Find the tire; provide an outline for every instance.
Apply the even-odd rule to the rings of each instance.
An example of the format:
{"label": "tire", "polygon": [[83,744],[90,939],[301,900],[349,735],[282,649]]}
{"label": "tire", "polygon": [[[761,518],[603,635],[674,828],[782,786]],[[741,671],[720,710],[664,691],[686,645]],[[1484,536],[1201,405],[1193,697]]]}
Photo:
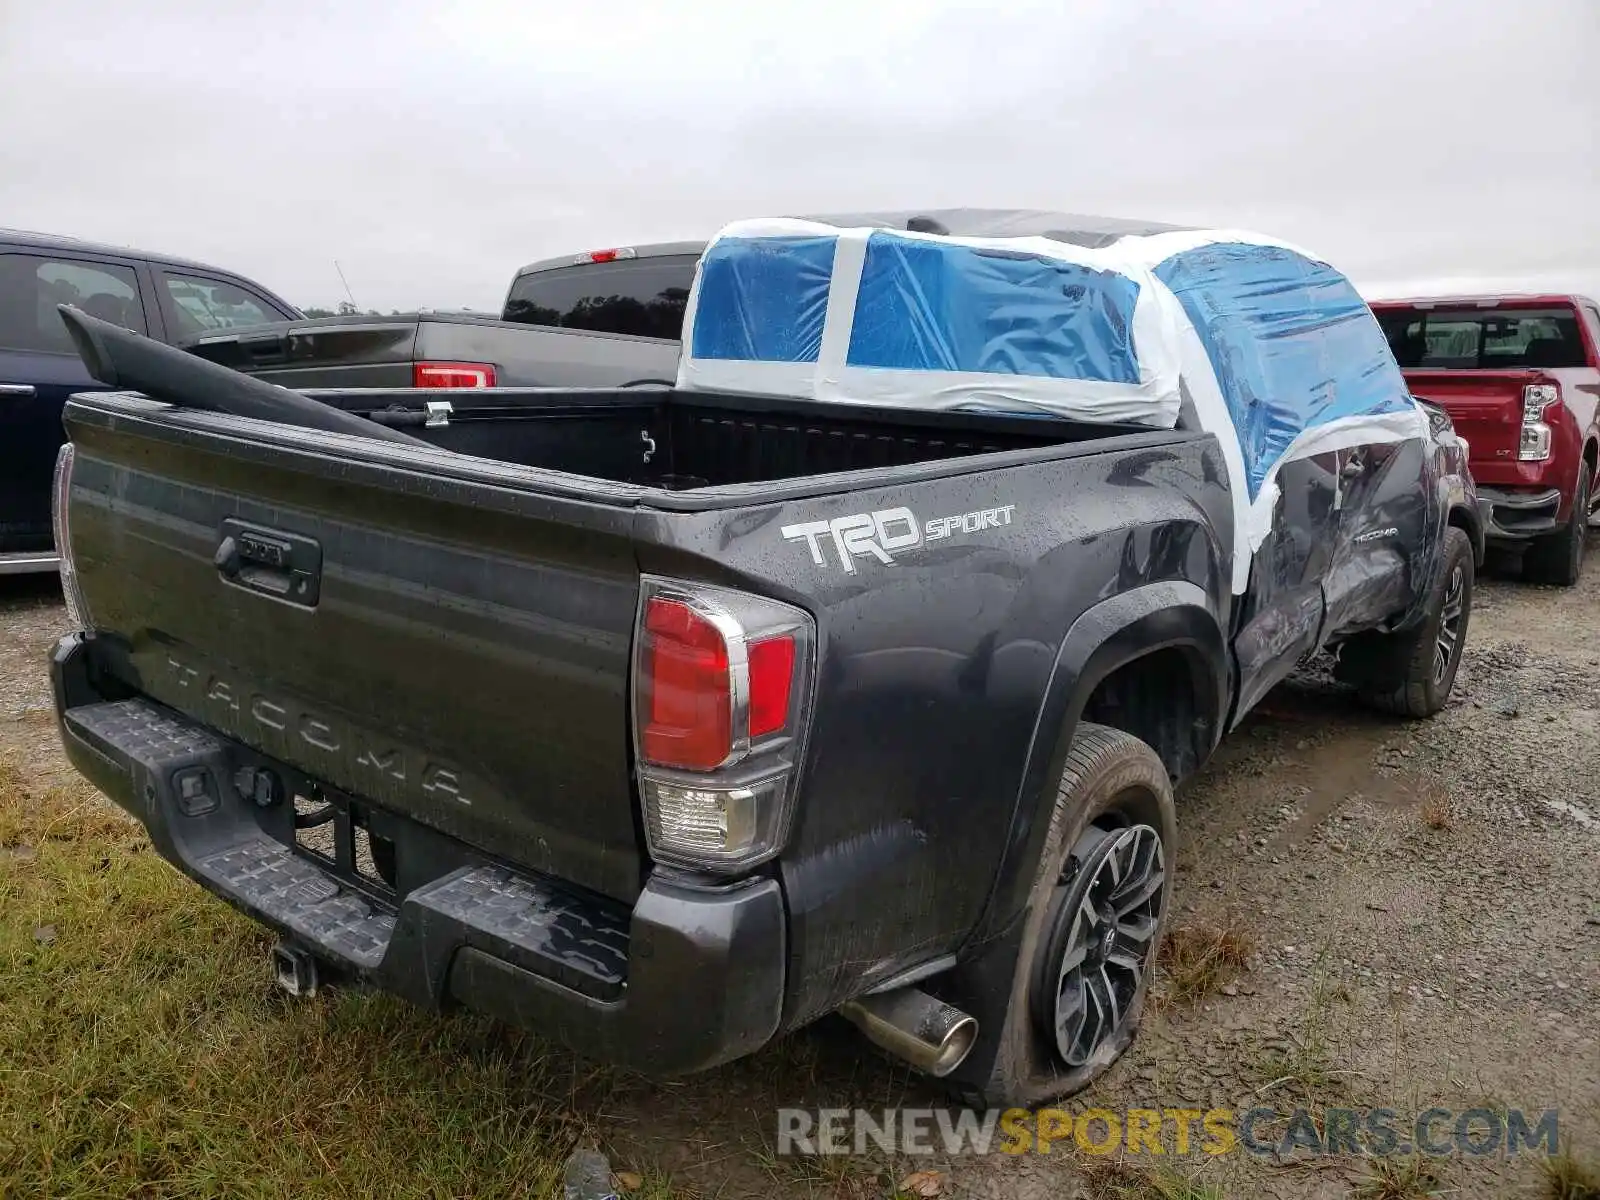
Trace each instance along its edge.
{"label": "tire", "polygon": [[[1126,1050],[1137,1030],[1170,904],[1177,821],[1167,769],[1145,741],[1099,724],[1079,723],[1059,781],[1050,827],[1015,951],[998,972],[997,1037],[986,1037],[980,1025],[980,1046],[950,1081],[962,1103],[992,1107],[1033,1106],[1080,1091],[1102,1075]],[[1070,1003],[1073,977],[1086,986],[1075,993],[1085,1015],[1082,1030],[1057,1030],[1059,1013],[1079,1011]],[[1129,909],[1107,936],[1104,918],[1114,897]],[[1115,998],[1114,1018],[1092,1000],[1096,995]],[[1067,958],[1091,944],[1076,970],[1065,970]],[[1129,893],[1118,897],[1113,868],[1120,867]],[[1088,1026],[1093,1022],[1101,1036],[1091,1042]],[[1099,914],[1089,921],[1086,908]]]}
{"label": "tire", "polygon": [[1583,463],[1580,469],[1572,507],[1572,514],[1565,529],[1534,540],[1525,552],[1522,569],[1523,577],[1527,582],[1569,586],[1575,585],[1581,574],[1587,541],[1592,480],[1588,463]]}
{"label": "tire", "polygon": [[1340,654],[1341,676],[1356,683],[1361,698],[1372,707],[1394,715],[1418,719],[1432,717],[1445,706],[1459,668],[1470,618],[1474,577],[1474,557],[1470,539],[1463,530],[1449,526],[1443,543],[1439,568],[1430,591],[1426,617],[1416,629],[1400,634],[1365,634],[1346,643]]}

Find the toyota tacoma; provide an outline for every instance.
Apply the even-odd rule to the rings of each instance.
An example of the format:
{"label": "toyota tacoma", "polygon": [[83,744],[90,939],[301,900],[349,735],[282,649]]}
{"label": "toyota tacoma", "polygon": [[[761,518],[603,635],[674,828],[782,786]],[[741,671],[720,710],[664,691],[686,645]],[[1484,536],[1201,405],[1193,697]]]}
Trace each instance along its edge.
{"label": "toyota tacoma", "polygon": [[[87,369],[111,388],[72,399],[56,486],[64,587],[76,625],[50,659],[61,735],[74,766],[148,828],[154,848],[176,868],[279,934],[278,980],[299,993],[332,976],[390,990],[423,1005],[482,1010],[600,1057],[666,1075],[711,1068],[836,1011],[895,1054],[987,1103],[1035,1103],[1082,1088],[1117,1057],[1135,1033],[1172,894],[1175,793],[1269,689],[1321,650],[1375,707],[1411,719],[1440,711],[1461,660],[1481,539],[1474,491],[1448,417],[1411,399],[1372,313],[1331,266],[1274,242],[1106,219],[964,210],[882,228],[737,231],[712,243],[697,272],[675,387],[462,392],[448,420],[393,428],[64,310]],[[421,408],[403,387],[362,408]]]}

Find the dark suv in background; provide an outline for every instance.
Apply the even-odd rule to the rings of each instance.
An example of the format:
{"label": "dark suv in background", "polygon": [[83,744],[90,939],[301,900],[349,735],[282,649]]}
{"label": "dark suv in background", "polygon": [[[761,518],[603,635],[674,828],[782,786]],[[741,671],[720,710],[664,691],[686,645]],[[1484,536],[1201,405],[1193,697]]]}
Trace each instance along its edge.
{"label": "dark suv in background", "polygon": [[298,310],[260,285],[231,272],[196,262],[60,237],[0,230],[0,574],[55,570],[57,565],[51,523],[51,477],[62,440],[62,407],[69,393],[102,387],[85,370],[58,315],[56,305],[66,302],[108,321],[165,342],[176,343],[232,327],[299,318]]}

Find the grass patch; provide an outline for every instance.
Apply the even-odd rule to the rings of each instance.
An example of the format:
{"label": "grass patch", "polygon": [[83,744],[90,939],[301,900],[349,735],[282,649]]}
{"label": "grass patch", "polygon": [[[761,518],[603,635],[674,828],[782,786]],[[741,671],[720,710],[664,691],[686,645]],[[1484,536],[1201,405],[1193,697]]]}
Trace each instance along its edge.
{"label": "grass patch", "polygon": [[[578,1140],[595,1133],[581,1112],[595,1110],[611,1078],[562,1051],[483,1019],[426,1012],[384,995],[335,989],[308,1001],[287,1001],[270,984],[267,932],[178,874],[150,850],[142,829],[85,786],[50,790],[32,786],[16,758],[0,761],[0,1196],[187,1198],[313,1196],[540,1198],[558,1194],[564,1158]],[[645,1175],[629,1195],[656,1200],[674,1195],[667,1180]]]}
{"label": "grass patch", "polygon": [[1305,1107],[1315,1107],[1326,1097],[1343,1095],[1345,1088],[1344,1073],[1336,1068],[1331,1047],[1319,1026],[1308,1026],[1288,1036],[1281,1043],[1262,1050],[1251,1065],[1254,1075],[1261,1081],[1256,1093],[1279,1097]]}
{"label": "grass patch", "polygon": [[1359,1073],[1337,1067],[1335,1049],[1327,1028],[1332,1000],[1351,1000],[1343,984],[1329,985],[1319,958],[1310,1003],[1298,1027],[1282,1039],[1263,1047],[1249,1063],[1250,1072],[1259,1084],[1255,1093],[1272,1101],[1308,1109],[1313,1115],[1333,1101],[1347,1100],[1351,1093],[1351,1077]]}
{"label": "grass patch", "polygon": [[1540,1163],[1546,1182],[1546,1194],[1550,1200],[1600,1200],[1600,1167],[1577,1160],[1569,1149]]}
{"label": "grass patch", "polygon": [[1424,1200],[1441,1194],[1441,1184],[1430,1163],[1416,1156],[1411,1156],[1404,1159],[1378,1158],[1372,1160],[1368,1176],[1356,1185],[1353,1195],[1357,1200]]}
{"label": "grass patch", "polygon": [[1083,1163],[1081,1170],[1085,1186],[1082,1194],[1088,1200],[1226,1200],[1220,1189],[1169,1169],[1149,1169],[1119,1160],[1090,1160]]}
{"label": "grass patch", "polygon": [[848,1155],[777,1155],[768,1150],[755,1152],[754,1159],[767,1175],[774,1186],[785,1194],[797,1194],[812,1200],[902,1200],[916,1200],[912,1192],[903,1193],[895,1187],[886,1167]]}
{"label": "grass patch", "polygon": [[1165,973],[1165,997],[1176,1004],[1193,1004],[1217,992],[1245,970],[1254,951],[1254,941],[1248,934],[1206,926],[1185,926],[1170,930],[1162,944],[1159,961]]}
{"label": "grass patch", "polygon": [[1420,807],[1421,820],[1428,829],[1439,832],[1448,831],[1454,828],[1455,822],[1452,802],[1449,795],[1441,785],[1431,783],[1425,790]]}

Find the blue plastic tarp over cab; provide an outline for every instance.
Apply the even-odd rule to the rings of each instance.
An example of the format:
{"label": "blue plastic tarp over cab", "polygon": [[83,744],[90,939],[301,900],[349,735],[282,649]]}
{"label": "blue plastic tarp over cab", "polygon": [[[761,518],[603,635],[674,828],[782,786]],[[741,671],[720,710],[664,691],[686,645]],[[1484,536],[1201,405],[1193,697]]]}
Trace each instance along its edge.
{"label": "blue plastic tarp over cab", "polygon": [[817,362],[823,334],[837,242],[832,236],[725,239],[712,243],[699,264],[698,297],[691,346],[692,356],[703,359],[804,363]]}
{"label": "blue plastic tarp over cab", "polygon": [[1153,272],[1177,297],[1204,347],[1238,437],[1251,499],[1290,445],[1306,431],[1347,418],[1404,412],[1414,406],[1375,317],[1347,279],[1334,269],[1283,247],[1223,242],[1182,251],[1162,261]]}
{"label": "blue plastic tarp over cab", "polygon": [[839,228],[793,218],[757,218],[724,227],[703,256],[687,308],[677,379],[679,388],[915,409],[1022,413],[1173,429],[1181,408],[1180,360],[1171,335],[1182,314],[1147,266],[1100,246],[1082,246],[1039,236],[991,239],[863,227]]}
{"label": "blue plastic tarp over cab", "polygon": [[1140,285],[1123,274],[1017,250],[982,248],[875,233],[867,239],[846,357],[848,367],[975,374],[1019,375],[1137,385],[1141,380],[1131,332]]}

